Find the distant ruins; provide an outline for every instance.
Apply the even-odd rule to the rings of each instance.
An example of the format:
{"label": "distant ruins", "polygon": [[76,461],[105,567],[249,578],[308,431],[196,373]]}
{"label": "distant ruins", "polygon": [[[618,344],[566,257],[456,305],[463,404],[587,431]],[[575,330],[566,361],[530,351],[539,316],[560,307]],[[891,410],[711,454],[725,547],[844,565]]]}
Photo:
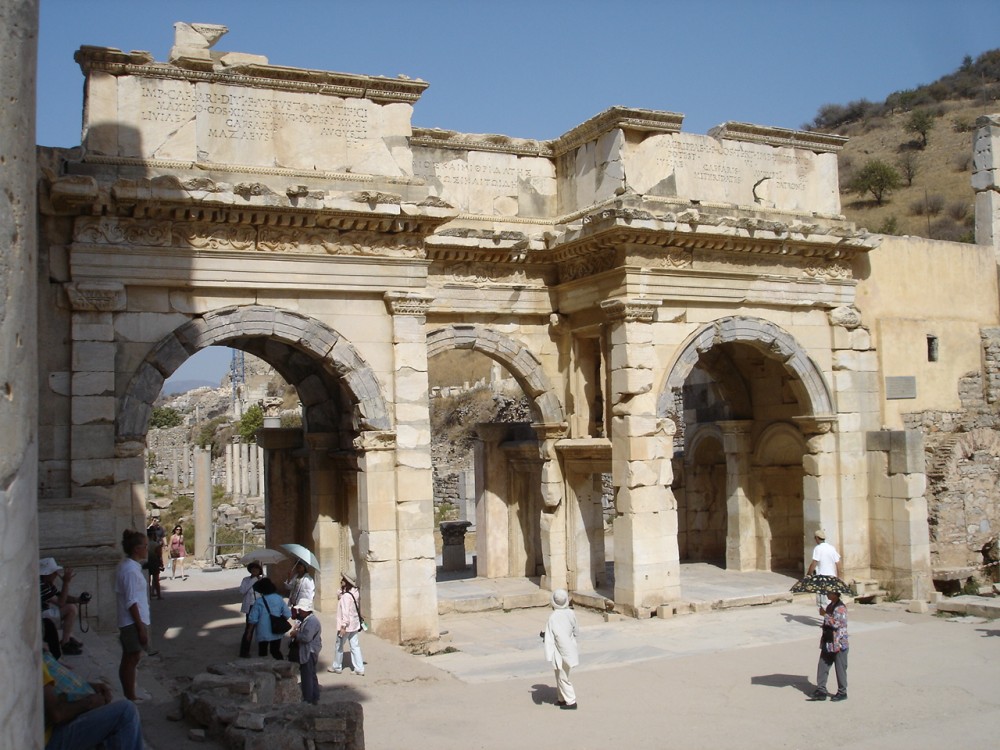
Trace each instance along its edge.
{"label": "distant ruins", "polygon": [[[681,132],[681,114],[615,107],[548,142],[411,127],[426,82],[280,67],[256,55],[214,51],[226,27],[177,23],[175,45],[164,63],[145,53],[84,46],[76,56],[87,82],[82,146],[39,150],[38,325],[38,503],[42,552],[80,569],[103,628],[113,627],[112,577],[122,528],[144,524],[143,455],[151,407],[167,377],[203,347],[225,344],[263,358],[299,393],[305,426],[260,430],[268,546],[297,541],[316,551],[319,607],[332,608],[340,570],[358,574],[366,614],[377,634],[400,643],[438,638],[427,362],[452,349],[476,351],[500,364],[531,402],[531,425],[482,425],[475,502],[478,576],[539,576],[544,588],[566,587],[578,601],[609,601],[616,610],[640,618],[681,597],[684,561],[713,561],[729,570],[802,570],[819,527],[842,552],[846,577],[872,581],[904,598],[928,598],[934,579],[969,569],[998,528],[1000,335],[997,270],[999,120],[983,117],[975,142],[977,245],[873,235],[843,219],[838,188],[839,137],[729,122],[702,136]],[[606,579],[601,475],[613,477],[614,580]]]}

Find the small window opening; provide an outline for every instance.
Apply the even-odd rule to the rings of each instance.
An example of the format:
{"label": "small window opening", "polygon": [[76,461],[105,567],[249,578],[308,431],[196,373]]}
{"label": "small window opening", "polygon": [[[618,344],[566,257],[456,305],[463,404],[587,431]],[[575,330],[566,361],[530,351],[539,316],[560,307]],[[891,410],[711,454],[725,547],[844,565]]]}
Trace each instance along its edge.
{"label": "small window opening", "polygon": [[938,337],[931,335],[927,335],[927,360],[930,362],[937,362],[939,358],[939,344]]}

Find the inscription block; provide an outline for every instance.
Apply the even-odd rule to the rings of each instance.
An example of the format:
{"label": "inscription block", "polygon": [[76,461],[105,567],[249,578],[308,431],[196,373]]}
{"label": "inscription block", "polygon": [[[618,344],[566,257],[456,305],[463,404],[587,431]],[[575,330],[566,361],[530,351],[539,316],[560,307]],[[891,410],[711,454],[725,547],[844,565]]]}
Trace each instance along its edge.
{"label": "inscription block", "polygon": [[893,376],[885,378],[885,391],[887,400],[915,399],[917,397],[916,380],[915,376]]}

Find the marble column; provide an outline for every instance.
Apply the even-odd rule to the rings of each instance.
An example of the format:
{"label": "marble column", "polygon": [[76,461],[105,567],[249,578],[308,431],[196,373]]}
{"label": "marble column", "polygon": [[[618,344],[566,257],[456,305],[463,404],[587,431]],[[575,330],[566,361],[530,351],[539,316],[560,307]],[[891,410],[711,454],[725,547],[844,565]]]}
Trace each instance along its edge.
{"label": "marble column", "polygon": [[0,632],[5,634],[4,648],[0,652],[0,671],[8,681],[0,699],[0,747],[37,750],[43,747],[43,719],[40,684],[40,645],[37,578],[38,544],[37,505],[38,473],[37,279],[36,238],[35,80],[37,55],[38,5],[35,0],[0,0],[0,68],[6,73],[0,80],[0,151],[5,157],[0,174],[0,214],[6,237],[0,248],[0,287],[4,287],[0,316],[0,396],[0,502],[0,529],[4,529],[4,541],[0,548],[0,588],[4,602],[0,618]]}
{"label": "marble column", "polygon": [[194,557],[214,563],[214,549],[212,545],[212,488],[211,465],[211,448],[204,448],[196,447],[193,452],[194,486],[194,518],[195,524],[194,547]]}
{"label": "marble column", "polygon": [[609,357],[612,459],[612,479],[616,495],[616,517],[614,523],[615,555],[615,603],[630,615],[644,617],[665,602],[680,598],[680,565],[677,538],[677,507],[670,487],[672,482],[672,440],[676,425],[670,420],[658,418],[653,376],[657,364],[653,347],[652,324],[658,301],[642,300],[606,300],[601,306],[607,318]]}

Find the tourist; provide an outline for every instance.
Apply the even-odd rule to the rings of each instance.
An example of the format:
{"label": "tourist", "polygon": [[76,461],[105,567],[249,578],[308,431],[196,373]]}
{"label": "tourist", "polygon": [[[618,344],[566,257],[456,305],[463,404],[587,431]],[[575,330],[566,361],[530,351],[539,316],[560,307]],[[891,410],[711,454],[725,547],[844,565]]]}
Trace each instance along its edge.
{"label": "tourist", "polygon": [[162,545],[165,539],[166,535],[165,529],[160,525],[160,516],[157,514],[153,514],[149,525],[146,530],[147,536],[150,542],[157,542]]}
{"label": "tourist", "polygon": [[148,554],[145,566],[149,584],[150,598],[155,595],[158,600],[162,599],[160,579],[160,575],[164,568],[162,557],[163,541],[158,541],[151,537],[147,533],[148,545]]}
{"label": "tourist", "polygon": [[577,710],[577,705],[575,691],[570,681],[570,670],[579,664],[578,648],[576,639],[578,635],[578,626],[575,614],[569,607],[569,596],[566,590],[558,589],[552,593],[551,602],[553,611],[549,617],[545,630],[541,634],[544,641],[545,658],[553,664],[557,688],[557,706],[565,710]]}
{"label": "tourist", "polygon": [[286,620],[291,617],[291,610],[279,594],[274,584],[270,579],[265,577],[257,581],[252,588],[259,596],[250,609],[247,619],[254,627],[255,636],[258,643],[258,657],[266,657],[269,651],[274,659],[280,660],[284,658],[281,651],[281,645],[282,633],[275,633],[272,628],[271,617],[278,617]]}
{"label": "tourist", "polygon": [[346,574],[342,574],[336,616],[337,638],[333,665],[326,670],[340,675],[342,671],[344,644],[348,643],[350,648],[352,669],[355,675],[364,676],[365,668],[359,640],[362,619],[359,605],[357,587],[355,579]]}
{"label": "tourist", "polygon": [[836,694],[830,697],[831,701],[842,701],[847,699],[847,675],[849,643],[847,626],[848,622],[846,606],[838,592],[832,590],[828,595],[830,601],[826,608],[820,608],[820,613],[823,617],[822,626],[823,630],[820,645],[821,650],[818,665],[816,689],[809,701],[824,701],[828,696],[826,686],[831,665],[835,667],[838,690]]}
{"label": "tourist", "polygon": [[304,561],[297,559],[294,565],[289,578],[285,581],[285,585],[289,592],[288,603],[290,607],[295,607],[298,602],[304,600],[313,601],[315,593],[315,584],[308,567]]}
{"label": "tourist", "polygon": [[144,746],[138,710],[131,701],[113,701],[110,687],[102,682],[87,683],[47,652],[42,659],[43,707],[45,726],[45,750],[78,750],[99,747],[115,748],[121,750],[143,750]]}
{"label": "tourist", "polygon": [[182,527],[179,523],[174,528],[169,543],[169,553],[171,560],[171,580],[178,576],[182,576],[182,579],[187,579],[188,576],[184,574],[184,559],[186,555],[186,549]]}
{"label": "tourist", "polygon": [[[841,558],[834,546],[826,541],[826,533],[821,529],[815,532],[814,539],[816,543],[812,555],[812,560],[807,571],[807,577],[814,574],[840,578],[840,562]],[[817,604],[821,609],[826,607],[829,601],[825,594],[819,593],[817,597]]]}
{"label": "tourist", "polygon": [[[54,558],[47,557],[39,560],[39,574],[42,615],[43,619],[48,619],[61,628],[61,636],[56,643],[49,645],[54,654],[53,644],[61,654],[78,655],[82,653],[83,644],[71,636],[78,617],[78,606],[80,599],[69,594],[69,588],[75,572],[71,569],[59,566]],[[57,578],[62,578],[62,588],[56,588],[55,583]]]}
{"label": "tourist", "polygon": [[319,685],[317,673],[318,656],[322,648],[321,632],[322,628],[320,621],[313,613],[313,602],[309,600],[300,600],[293,611],[294,621],[290,635],[294,646],[290,647],[289,658],[296,654],[300,669],[301,687],[303,701],[314,705],[319,702]]}
{"label": "tourist", "polygon": [[147,584],[140,565],[148,560],[148,538],[142,531],[124,530],[122,537],[122,546],[126,556],[118,566],[115,585],[117,608],[117,622],[119,629],[122,654],[119,670],[119,676],[125,698],[138,703],[148,696],[137,694],[136,674],[142,651],[148,651],[150,617]]}
{"label": "tourist", "polygon": [[240,645],[239,656],[243,658],[249,658],[254,629],[254,625],[249,621],[249,613],[257,598],[257,593],[254,589],[254,584],[263,578],[263,569],[261,563],[254,561],[247,565],[248,575],[242,579],[239,589],[242,596],[241,611],[245,616],[245,628]]}

